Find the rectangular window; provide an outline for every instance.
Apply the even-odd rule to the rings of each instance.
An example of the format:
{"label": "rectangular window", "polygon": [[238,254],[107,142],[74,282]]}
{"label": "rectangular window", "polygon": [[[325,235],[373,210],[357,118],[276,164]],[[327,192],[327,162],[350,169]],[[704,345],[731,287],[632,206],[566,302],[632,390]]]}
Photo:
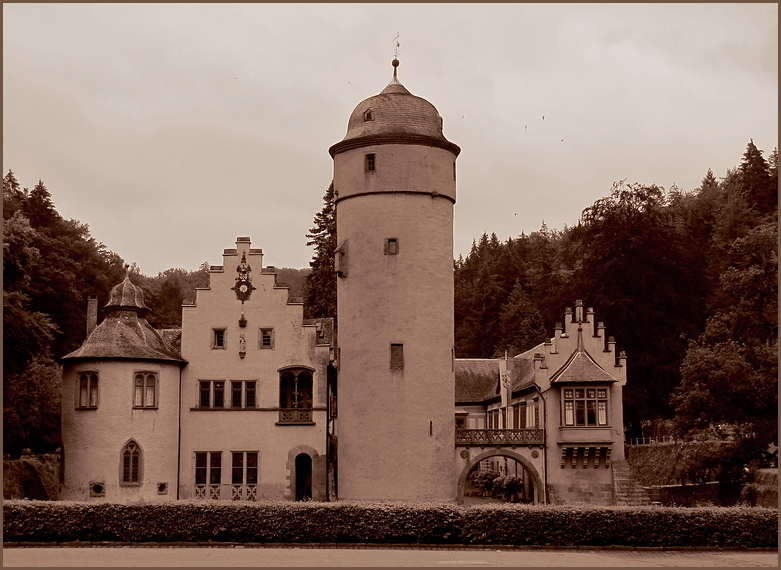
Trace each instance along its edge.
{"label": "rectangular window", "polygon": [[529,428],[533,428],[537,427],[536,420],[535,415],[536,417],[536,405],[532,402],[527,402],[526,411],[526,425],[525,427]]}
{"label": "rectangular window", "polygon": [[464,415],[456,415],[455,418],[455,424],[457,429],[466,429],[466,423],[467,417]]}
{"label": "rectangular window", "polygon": [[148,372],[140,372],[135,374],[134,383],[134,400],[133,405],[137,408],[156,408],[156,374]]}
{"label": "rectangular window", "polygon": [[259,343],[261,349],[274,349],[274,328],[261,328],[259,338],[260,342]]}
{"label": "rectangular window", "polygon": [[565,410],[564,417],[565,419],[564,424],[568,426],[574,425],[574,401],[564,401],[564,412]]}
{"label": "rectangular window", "polygon": [[258,484],[258,452],[247,452],[246,463],[246,484]]}
{"label": "rectangular window", "polygon": [[241,484],[254,485],[258,483],[258,452],[232,452],[232,466],[231,483],[234,485],[243,485]]}
{"label": "rectangular window", "polygon": [[246,392],[245,390],[245,408],[252,408],[256,407],[256,381],[249,381],[245,383]]}
{"label": "rectangular window", "polygon": [[226,347],[225,339],[226,333],[225,329],[213,329],[212,342],[212,349],[225,349]]}
{"label": "rectangular window", "polygon": [[374,172],[376,167],[375,162],[375,154],[371,153],[365,155],[365,172]]}
{"label": "rectangular window", "polygon": [[214,381],[213,400],[213,407],[218,408],[224,407],[224,395],[225,381]]}
{"label": "rectangular window", "polygon": [[527,406],[526,402],[522,402],[516,406],[517,410],[517,421],[515,426],[520,429],[525,429],[527,425],[526,421],[527,411]]}
{"label": "rectangular window", "polygon": [[231,408],[242,408],[242,382],[238,381],[232,381],[231,384]]}
{"label": "rectangular window", "polygon": [[221,484],[221,452],[210,452],[210,463],[209,484]]}
{"label": "rectangular window", "polygon": [[398,255],[399,251],[399,244],[397,238],[387,238],[385,241],[385,255]]}
{"label": "rectangular window", "polygon": [[[222,452],[216,451],[210,452],[195,452],[195,485],[204,485],[208,484],[217,485],[221,484],[221,460]],[[213,498],[219,498],[219,496],[209,495]]]}
{"label": "rectangular window", "polygon": [[390,344],[390,369],[403,369],[403,344]]}
{"label": "rectangular window", "polygon": [[563,426],[607,426],[607,388],[575,388],[562,390],[563,402]]}
{"label": "rectangular window", "polygon": [[244,484],[244,452],[233,452],[232,455],[232,484]]}
{"label": "rectangular window", "polygon": [[199,398],[199,407],[206,408],[210,407],[210,395],[211,381],[200,381]]}
{"label": "rectangular window", "polygon": [[78,408],[98,408],[98,375],[90,372],[80,374],[79,379]]}

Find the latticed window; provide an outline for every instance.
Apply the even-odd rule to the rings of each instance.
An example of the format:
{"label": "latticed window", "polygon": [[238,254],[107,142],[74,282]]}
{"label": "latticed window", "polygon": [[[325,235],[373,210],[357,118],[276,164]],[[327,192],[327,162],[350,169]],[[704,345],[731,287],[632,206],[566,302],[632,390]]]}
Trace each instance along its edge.
{"label": "latticed window", "polygon": [[140,484],[141,462],[141,450],[138,444],[134,441],[129,441],[122,450],[122,484]]}
{"label": "latticed window", "polygon": [[608,425],[607,414],[607,388],[569,388],[563,390],[563,412],[564,426],[604,426]]}
{"label": "latticed window", "polygon": [[134,386],[134,407],[156,407],[156,374],[149,372],[140,372],[135,375]]}
{"label": "latticed window", "polygon": [[79,389],[78,408],[97,408],[98,404],[98,375],[95,373],[84,373],[80,375],[79,382]]}

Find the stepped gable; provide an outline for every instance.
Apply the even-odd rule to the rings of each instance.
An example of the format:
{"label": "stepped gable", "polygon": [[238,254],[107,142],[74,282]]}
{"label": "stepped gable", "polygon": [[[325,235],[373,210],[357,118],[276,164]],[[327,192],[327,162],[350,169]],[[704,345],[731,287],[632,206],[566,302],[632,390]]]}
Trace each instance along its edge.
{"label": "stepped gable", "polygon": [[600,383],[609,382],[617,382],[617,379],[604,370],[586,350],[583,346],[582,331],[578,329],[578,346],[562,367],[551,376],[551,384],[599,382]]}
{"label": "stepped gable", "polygon": [[[144,302],[142,289],[131,282],[128,276],[111,290],[108,303],[104,308],[106,315],[103,321],[92,331],[80,348],[60,358],[59,362],[78,359],[124,359],[157,360],[184,362],[179,353],[176,334],[164,332],[166,339],[148,323],[145,317],[151,311]],[[181,330],[177,336],[181,339]]]}

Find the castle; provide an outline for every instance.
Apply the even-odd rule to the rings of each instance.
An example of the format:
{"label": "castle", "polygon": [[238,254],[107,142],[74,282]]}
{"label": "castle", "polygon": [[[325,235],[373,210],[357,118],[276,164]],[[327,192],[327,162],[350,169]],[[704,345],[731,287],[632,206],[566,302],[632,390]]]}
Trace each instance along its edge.
{"label": "castle", "polygon": [[332,146],[338,245],[336,253],[338,333],[331,319],[303,319],[303,304],[277,283],[274,267],[263,267],[263,252],[242,236],[209,271],[209,287],[197,290],[194,303],[182,307],[182,329],[156,331],[149,325],[142,291],[127,278],[112,289],[102,322],[97,322],[97,300],[88,300],[87,338],[79,349],[59,359],[63,366],[61,499],[107,501],[315,499],[462,501],[474,491],[471,475],[478,469],[491,469],[521,480],[520,500],[539,503],[588,502],[607,505],[620,502],[616,467],[623,463],[622,388],[626,381],[626,362],[590,309],[576,301],[550,340],[522,354],[500,359],[456,359],[454,350],[453,281],[453,210],[456,199],[456,159],[461,149],[444,137],[442,119],[433,104],[412,94],[398,81],[395,58],[393,79],[382,92],[359,103],[350,116],[346,138]]}

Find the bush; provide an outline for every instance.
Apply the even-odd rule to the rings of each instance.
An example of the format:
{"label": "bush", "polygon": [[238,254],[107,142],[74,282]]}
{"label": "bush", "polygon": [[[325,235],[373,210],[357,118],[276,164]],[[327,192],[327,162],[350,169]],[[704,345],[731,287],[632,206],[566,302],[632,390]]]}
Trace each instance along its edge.
{"label": "bush", "polygon": [[371,543],[582,546],[709,546],[743,548],[777,547],[778,513],[776,509],[746,507],[708,508],[495,505],[467,508],[451,504],[429,503],[368,503],[352,502],[318,503],[263,502],[259,503],[180,501],[172,503],[135,504],[23,501],[13,500],[4,502],[3,532],[5,542],[62,542],[85,541],[148,542],[345,543]]}

